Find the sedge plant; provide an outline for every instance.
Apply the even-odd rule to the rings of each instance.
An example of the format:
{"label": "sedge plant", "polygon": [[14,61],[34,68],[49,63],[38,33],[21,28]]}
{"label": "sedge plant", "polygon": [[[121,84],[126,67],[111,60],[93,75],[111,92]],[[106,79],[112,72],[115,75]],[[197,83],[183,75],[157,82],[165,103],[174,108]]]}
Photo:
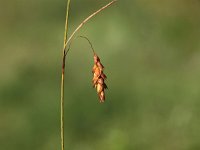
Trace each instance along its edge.
{"label": "sedge plant", "polygon": [[61,107],[61,150],[64,150],[64,91],[65,71],[65,64],[67,55],[70,49],[72,43],[75,38],[77,38],[77,37],[86,39],[89,43],[91,47],[92,51],[94,55],[93,60],[94,58],[94,65],[92,69],[93,77],[92,81],[93,85],[93,86],[97,91],[97,92],[100,102],[104,102],[105,100],[105,91],[104,91],[107,87],[107,85],[105,83],[106,76],[103,72],[104,67],[101,62],[92,45],[92,44],[88,38],[84,36],[79,36],[75,37],[76,34],[84,25],[86,23],[92,18],[102,11],[110,6],[116,2],[118,0],[114,0],[102,7],[90,15],[80,23],[78,27],[74,30],[70,36],[68,38],[68,26],[69,14],[70,4],[71,0],[68,0],[67,4],[66,15],[65,27],[64,38],[64,42],[62,54],[62,66],[61,85],[61,97],[60,101]]}

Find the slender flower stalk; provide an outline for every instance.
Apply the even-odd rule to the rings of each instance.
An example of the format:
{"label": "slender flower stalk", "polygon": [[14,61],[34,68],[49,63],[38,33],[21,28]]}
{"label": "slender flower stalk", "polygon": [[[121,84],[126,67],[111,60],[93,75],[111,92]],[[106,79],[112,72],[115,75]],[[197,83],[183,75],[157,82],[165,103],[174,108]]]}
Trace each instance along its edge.
{"label": "slender flower stalk", "polygon": [[[64,38],[64,42],[62,58],[62,67],[61,84],[61,97],[60,102],[61,100],[61,150],[64,150],[64,88],[65,70],[65,65],[66,57],[70,48],[70,44],[75,34],[82,28],[84,24],[90,20],[92,18],[102,11],[110,6],[115,2],[118,0],[114,0],[109,3],[93,13],[80,23],[80,24],[72,33],[68,39],[68,26],[69,14],[70,4],[70,0],[68,0],[67,5],[66,16],[65,27]],[[103,90],[98,90],[100,88],[97,88],[97,90],[98,94],[101,101],[99,102],[103,102],[105,100],[104,89],[106,87],[105,83],[100,85],[103,86]],[[91,46],[95,57],[96,55],[90,41],[85,37],[87,39]],[[98,79],[98,82],[93,84],[99,86],[98,84],[100,84]],[[99,77],[100,80],[102,78],[104,81],[104,78],[102,77]],[[100,58],[99,61],[100,63]],[[102,66],[97,66],[100,67]],[[98,63],[97,61],[96,63]]]}

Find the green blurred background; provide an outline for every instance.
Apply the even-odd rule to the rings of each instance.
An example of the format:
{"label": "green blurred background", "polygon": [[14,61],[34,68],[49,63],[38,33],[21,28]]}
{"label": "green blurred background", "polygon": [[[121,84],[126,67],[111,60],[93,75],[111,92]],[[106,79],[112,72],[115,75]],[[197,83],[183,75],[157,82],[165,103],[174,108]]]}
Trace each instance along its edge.
{"label": "green blurred background", "polygon": [[[117,4],[106,10],[87,23],[78,34],[87,36],[92,42],[105,67],[105,72],[108,77],[107,83],[109,88],[106,92],[106,101],[103,105],[99,103],[96,93],[91,84],[93,60],[89,45],[85,40],[81,39],[75,41],[67,58],[66,68],[65,97],[65,138],[66,150],[196,150],[200,150],[200,0],[119,0]],[[0,150],[60,150],[60,93],[61,59],[65,18],[66,0],[61,1],[49,0],[37,0],[31,1],[21,0],[4,1],[0,0],[0,65],[1,69],[0,78]],[[107,0],[71,0],[70,23],[70,33],[87,16],[110,1]]]}

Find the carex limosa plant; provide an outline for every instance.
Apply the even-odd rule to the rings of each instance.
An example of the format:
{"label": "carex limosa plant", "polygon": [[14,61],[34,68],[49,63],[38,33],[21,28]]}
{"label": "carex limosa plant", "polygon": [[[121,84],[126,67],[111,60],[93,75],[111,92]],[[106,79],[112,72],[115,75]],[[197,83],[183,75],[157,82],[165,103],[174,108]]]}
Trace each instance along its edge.
{"label": "carex limosa plant", "polygon": [[[75,38],[76,33],[82,28],[84,24],[99,13],[113,4],[118,0],[114,0],[102,7],[101,8],[90,15],[80,23],[80,24],[72,33],[68,39],[68,23],[70,4],[70,0],[68,0],[67,4],[66,15],[65,29],[64,36],[64,42],[62,58],[62,66],[61,85],[61,150],[64,150],[64,89],[65,69],[65,64],[67,55],[70,49],[70,46]],[[107,85],[105,83],[106,75],[103,73],[104,67],[101,62],[99,57],[96,53],[92,45],[92,44],[88,38],[84,36],[76,36],[78,37],[86,39],[89,43],[92,49],[94,55],[93,57],[94,61],[94,65],[92,69],[93,76],[92,83],[94,88],[96,89],[100,102],[104,102],[105,100],[105,90],[107,87]]]}

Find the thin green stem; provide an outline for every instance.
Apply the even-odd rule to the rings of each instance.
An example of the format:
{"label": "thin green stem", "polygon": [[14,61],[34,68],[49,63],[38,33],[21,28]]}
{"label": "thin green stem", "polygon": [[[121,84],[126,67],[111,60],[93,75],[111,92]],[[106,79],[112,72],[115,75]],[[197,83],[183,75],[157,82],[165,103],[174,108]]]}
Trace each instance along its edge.
{"label": "thin green stem", "polygon": [[68,31],[68,22],[69,18],[68,20],[69,16],[69,12],[70,4],[70,0],[68,0],[66,12],[66,18],[65,27],[64,40],[64,48],[67,41]]}
{"label": "thin green stem", "polygon": [[64,81],[65,77],[64,79],[65,71],[65,63],[66,55],[65,48],[67,40],[68,30],[69,11],[70,5],[70,0],[68,0],[67,4],[66,17],[65,25],[64,40],[63,52],[62,61],[63,61],[62,64],[62,69],[61,84],[61,103],[60,101],[61,105],[61,117],[60,115],[61,119],[61,150],[64,150]]}

